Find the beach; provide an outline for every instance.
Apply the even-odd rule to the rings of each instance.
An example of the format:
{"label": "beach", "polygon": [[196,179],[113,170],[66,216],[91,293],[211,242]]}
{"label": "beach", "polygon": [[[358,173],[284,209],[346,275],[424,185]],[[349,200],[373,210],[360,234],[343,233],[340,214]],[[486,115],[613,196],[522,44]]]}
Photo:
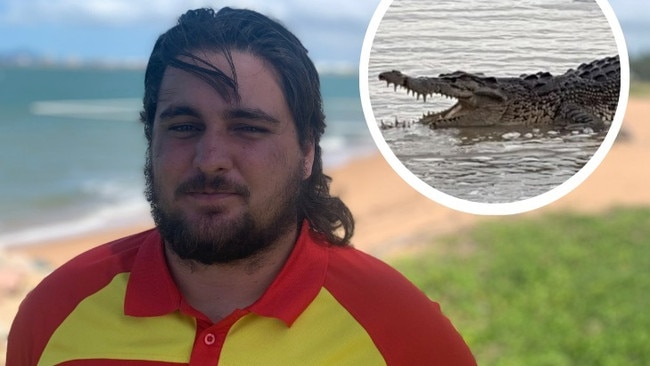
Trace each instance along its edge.
{"label": "beach", "polygon": [[[354,160],[343,166],[326,172],[333,177],[332,192],[341,197],[348,205],[356,218],[356,231],[352,243],[358,248],[385,260],[435,246],[435,237],[463,230],[480,221],[512,219],[510,216],[496,217],[477,216],[452,210],[429,200],[413,189],[396,174],[380,154],[376,153]],[[531,216],[560,211],[595,213],[618,207],[650,205],[650,190],[646,189],[650,181],[650,169],[648,163],[650,156],[650,98],[630,98],[623,125],[623,134],[616,142],[603,162],[584,183],[564,197],[546,207],[521,215]],[[18,305],[31,288],[47,273],[83,251],[114,239],[149,228],[153,224],[148,216],[130,225],[107,231],[98,230],[90,235],[83,235],[43,242],[35,245],[6,248],[0,252],[0,350]]]}

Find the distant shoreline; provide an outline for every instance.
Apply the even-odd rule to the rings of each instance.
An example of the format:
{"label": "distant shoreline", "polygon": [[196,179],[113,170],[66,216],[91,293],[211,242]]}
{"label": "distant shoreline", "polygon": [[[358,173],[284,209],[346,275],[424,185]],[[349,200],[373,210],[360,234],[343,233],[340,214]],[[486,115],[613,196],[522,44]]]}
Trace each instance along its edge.
{"label": "distant shoreline", "polygon": [[[8,57],[4,57],[0,54],[0,69],[68,69],[75,70],[79,69],[98,70],[125,70],[140,71],[144,73],[147,64],[147,60],[85,60],[72,58],[67,60],[58,60],[43,58],[34,58],[28,57],[24,58]],[[336,75],[351,76],[358,75],[358,65],[344,62],[325,62],[321,63],[317,63],[316,67],[321,76],[330,75]]]}

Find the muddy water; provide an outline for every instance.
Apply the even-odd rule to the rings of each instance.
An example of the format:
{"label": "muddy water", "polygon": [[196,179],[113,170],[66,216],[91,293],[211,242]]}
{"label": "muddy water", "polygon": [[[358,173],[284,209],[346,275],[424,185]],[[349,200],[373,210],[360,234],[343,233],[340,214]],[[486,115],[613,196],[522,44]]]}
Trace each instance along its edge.
{"label": "muddy water", "polygon": [[415,175],[428,184],[440,191],[455,197],[475,202],[494,203],[513,202],[543,194],[561,184],[575,174],[592,156],[602,141],[604,133],[581,132],[577,133],[560,133],[533,129],[518,131],[512,130],[508,131],[491,129],[461,130],[454,129],[432,130],[423,126],[413,126],[406,129],[393,129],[384,131],[384,137],[400,161]]}

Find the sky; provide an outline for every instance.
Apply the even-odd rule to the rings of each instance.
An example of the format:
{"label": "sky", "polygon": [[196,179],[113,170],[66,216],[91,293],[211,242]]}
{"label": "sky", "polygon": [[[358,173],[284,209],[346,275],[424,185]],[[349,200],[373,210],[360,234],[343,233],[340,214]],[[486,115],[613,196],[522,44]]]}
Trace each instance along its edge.
{"label": "sky", "polygon": [[[179,15],[188,9],[205,6],[222,7],[226,2],[215,0],[0,0],[0,54],[23,52],[31,53],[59,61],[79,60],[88,61],[101,60],[119,62],[126,61],[145,62],[158,35],[173,25]],[[297,35],[307,47],[316,64],[328,66],[357,65],[367,25],[381,0],[329,0],[325,1],[305,0],[238,0],[227,4],[254,9],[278,19]],[[650,51],[650,45],[640,45],[650,32],[650,0],[609,0],[627,37],[631,54]]]}
{"label": "sky", "polygon": [[[225,1],[209,0],[0,0],[0,53],[24,51],[59,60],[75,59],[92,60],[146,60],[158,35],[174,25],[178,17],[188,9],[209,6],[217,8],[225,5]],[[331,0],[325,1],[303,0],[238,0],[227,3],[235,7],[257,10],[282,22],[304,42],[315,62],[323,64],[357,64],[367,24],[380,0]]]}

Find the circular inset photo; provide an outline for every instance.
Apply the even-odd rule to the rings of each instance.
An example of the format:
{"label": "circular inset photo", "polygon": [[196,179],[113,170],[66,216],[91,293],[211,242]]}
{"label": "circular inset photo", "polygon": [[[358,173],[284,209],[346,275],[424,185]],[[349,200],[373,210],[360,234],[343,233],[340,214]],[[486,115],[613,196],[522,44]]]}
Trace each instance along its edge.
{"label": "circular inset photo", "polygon": [[382,1],[369,26],[363,47],[360,68],[360,87],[364,113],[375,142],[392,167],[412,186],[429,198],[457,210],[480,214],[511,214],[535,209],[556,200],[580,184],[600,163],[613,143],[621,126],[629,88],[629,63],[623,35],[612,9],[606,1],[586,0],[473,1],[469,0],[394,0]]}

